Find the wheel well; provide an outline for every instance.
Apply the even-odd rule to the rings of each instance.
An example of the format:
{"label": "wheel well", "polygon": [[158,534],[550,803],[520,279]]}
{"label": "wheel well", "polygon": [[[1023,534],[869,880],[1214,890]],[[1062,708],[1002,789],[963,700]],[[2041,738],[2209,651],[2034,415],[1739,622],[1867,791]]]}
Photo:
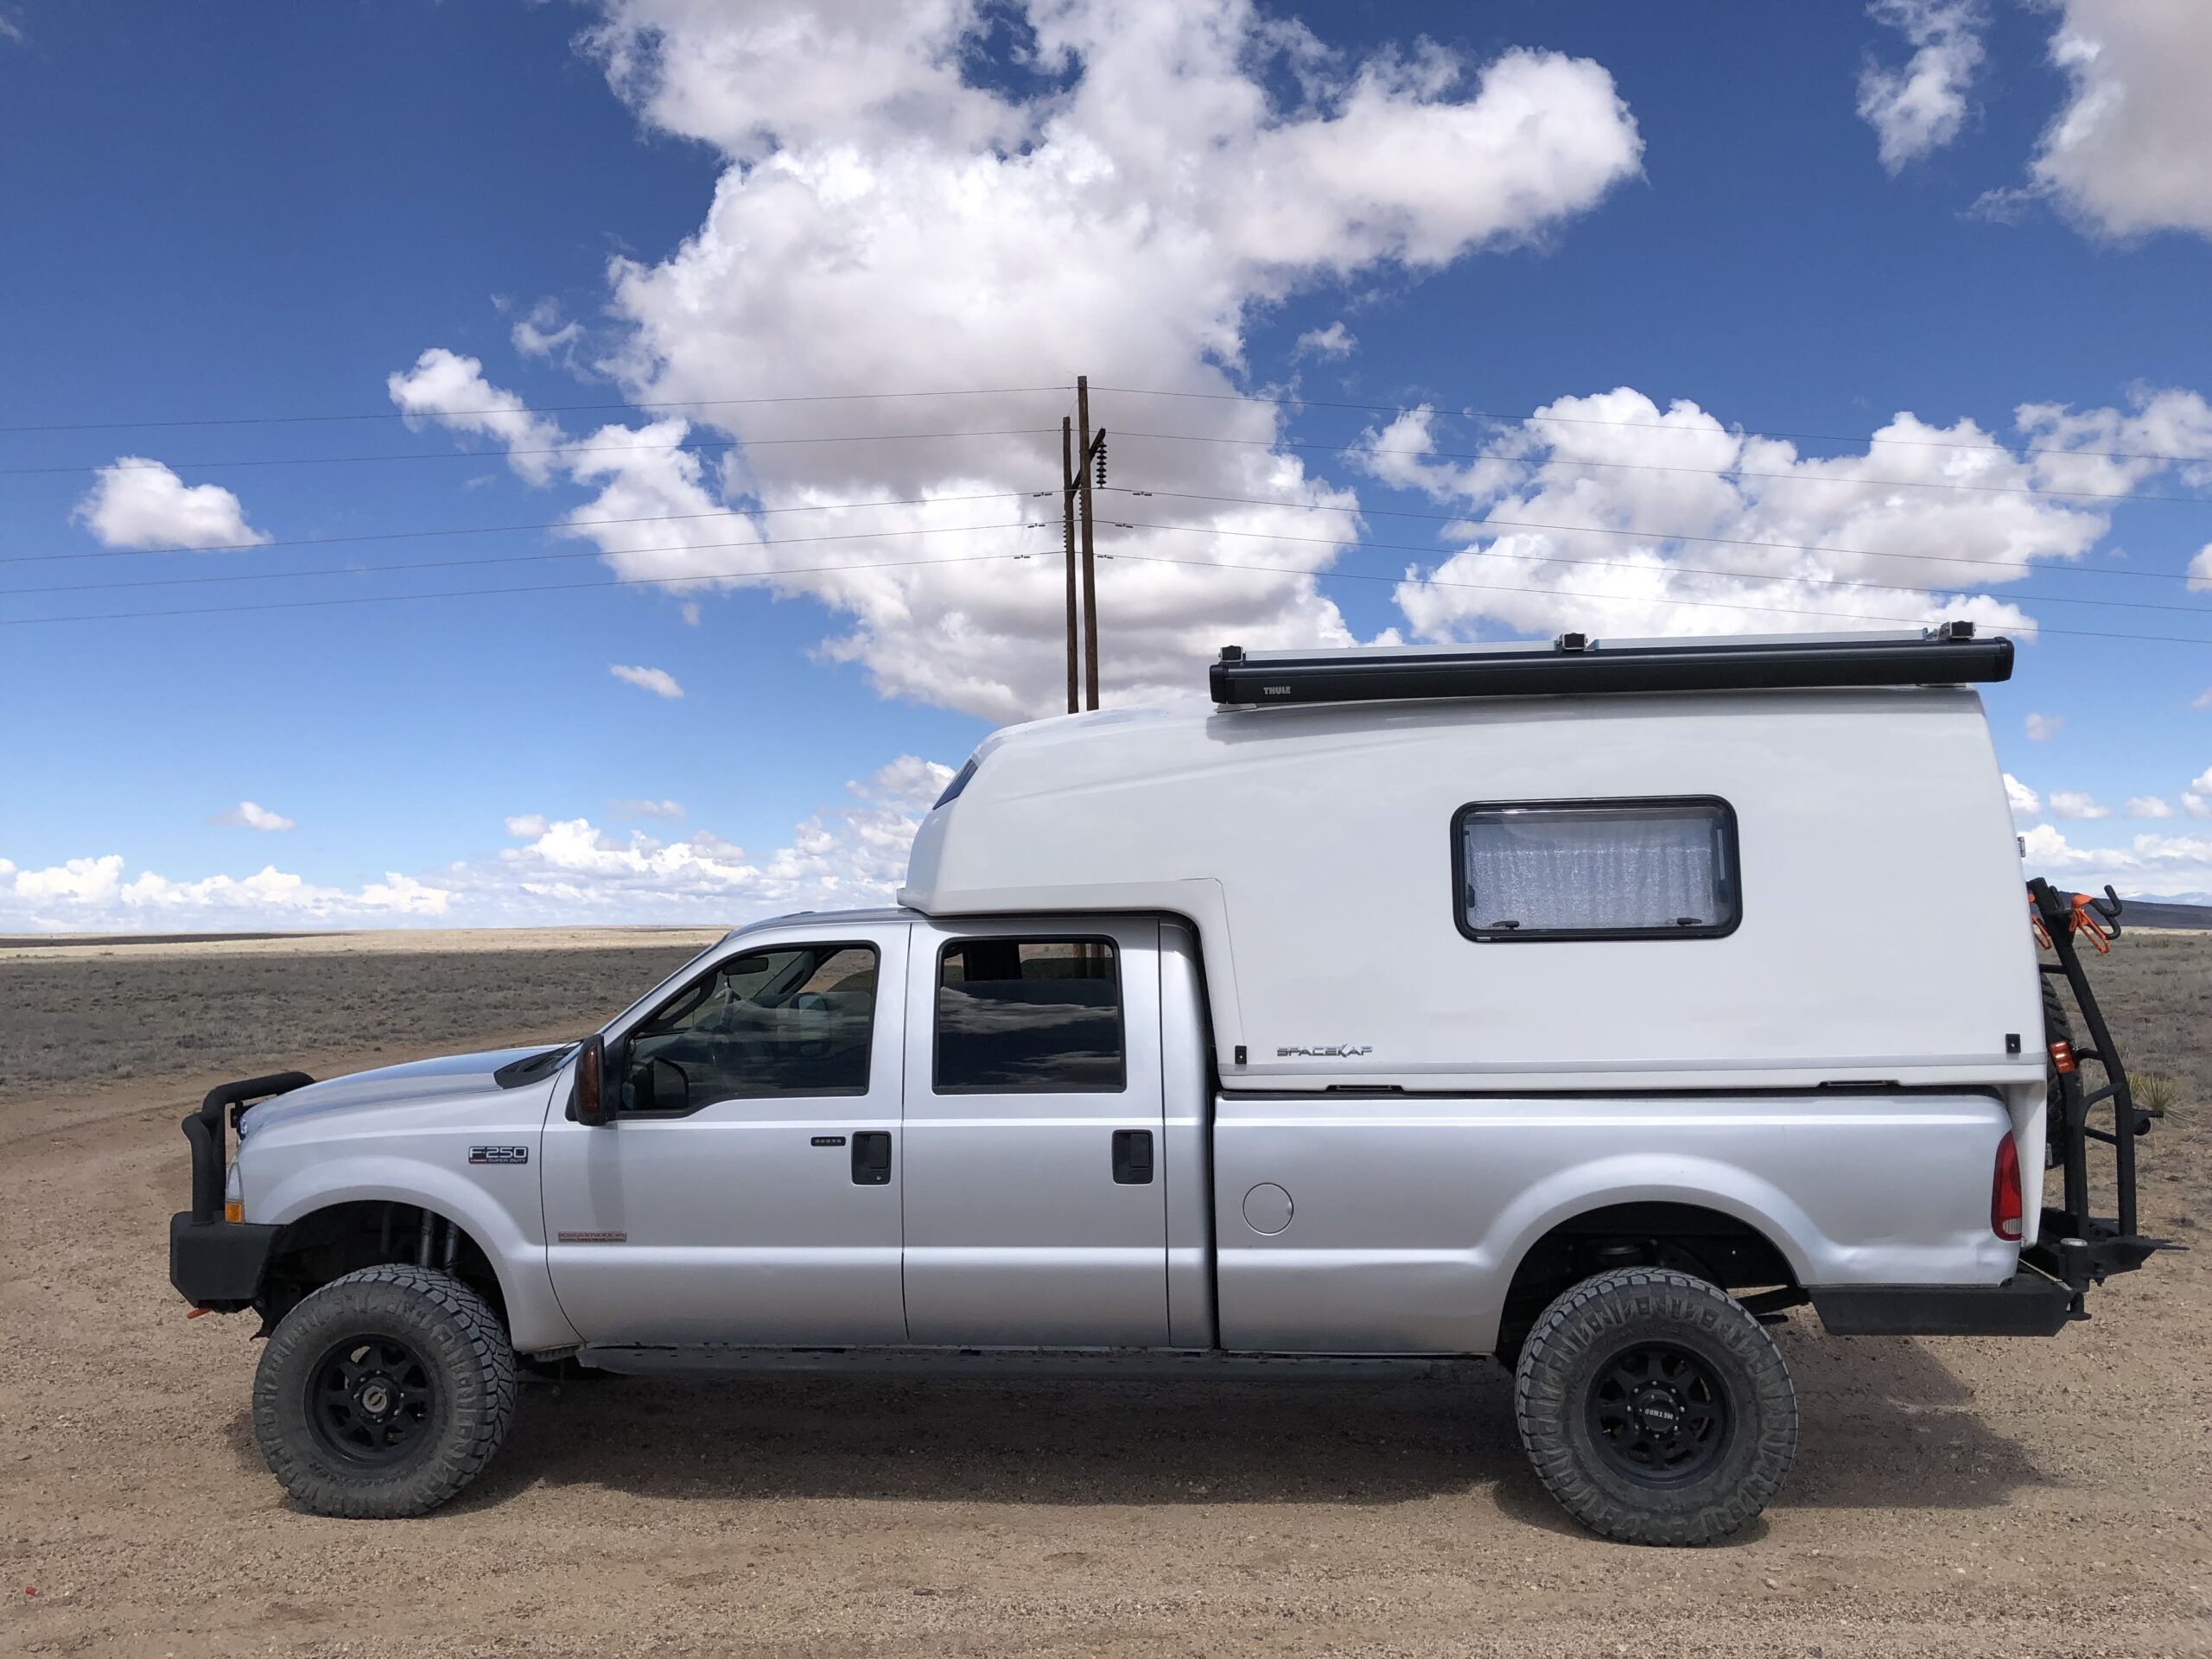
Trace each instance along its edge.
{"label": "wheel well", "polygon": [[338,1204],[302,1217],[283,1227],[270,1255],[256,1307],[263,1315],[264,1333],[310,1293],[349,1273],[391,1262],[446,1269],[485,1297],[505,1324],[506,1316],[502,1291],[486,1251],[463,1228],[433,1210],[391,1200],[365,1200]]}
{"label": "wheel well", "polygon": [[1513,1351],[1542,1311],[1563,1289],[1596,1274],[1620,1267],[1649,1266],[1676,1268],[1731,1291],[1770,1288],[1797,1290],[1796,1277],[1784,1255],[1758,1229],[1735,1217],[1693,1205],[1651,1200],[1599,1207],[1556,1224],[1524,1253],[1509,1287],[1501,1323],[1499,1352]]}

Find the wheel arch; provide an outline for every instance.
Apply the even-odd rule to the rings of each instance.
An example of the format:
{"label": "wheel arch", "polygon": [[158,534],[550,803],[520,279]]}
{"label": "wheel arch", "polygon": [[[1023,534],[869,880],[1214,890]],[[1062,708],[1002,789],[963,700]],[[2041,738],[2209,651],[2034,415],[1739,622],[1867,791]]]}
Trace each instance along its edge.
{"label": "wheel arch", "polygon": [[[1559,1289],[1608,1265],[1684,1266],[1725,1288],[1775,1286],[1797,1289],[1808,1281],[1815,1252],[1805,1242],[1817,1232],[1798,1206],[1762,1178],[1719,1160],[1624,1156],[1566,1171],[1527,1192],[1500,1220],[1497,1230],[1510,1239],[1493,1256],[1499,1267],[1497,1336],[1502,1352]],[[1606,1261],[1599,1252],[1619,1244],[1637,1246],[1642,1254]]]}
{"label": "wheel arch", "polygon": [[[297,1174],[270,1194],[264,1217],[280,1226],[264,1281],[264,1319],[281,1318],[285,1307],[269,1305],[327,1281],[353,1269],[386,1261],[418,1262],[422,1216],[432,1220],[431,1267],[442,1266],[446,1226],[459,1229],[458,1275],[486,1296],[506,1325],[518,1352],[567,1346],[580,1340],[554,1300],[543,1243],[480,1188],[443,1171],[391,1159],[321,1166],[312,1185]],[[534,1213],[537,1192],[533,1181],[529,1196]],[[384,1238],[388,1217],[393,1236]]]}

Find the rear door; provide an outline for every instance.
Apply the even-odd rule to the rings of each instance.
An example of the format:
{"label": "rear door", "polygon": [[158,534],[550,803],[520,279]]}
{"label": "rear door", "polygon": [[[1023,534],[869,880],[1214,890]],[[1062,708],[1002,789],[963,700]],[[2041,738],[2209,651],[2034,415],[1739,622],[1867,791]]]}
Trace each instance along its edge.
{"label": "rear door", "polygon": [[1165,1346],[1168,1341],[1158,924],[1136,919],[1076,928],[915,922],[909,946],[905,1109],[905,1294],[909,1340],[920,1344],[1031,1346]]}

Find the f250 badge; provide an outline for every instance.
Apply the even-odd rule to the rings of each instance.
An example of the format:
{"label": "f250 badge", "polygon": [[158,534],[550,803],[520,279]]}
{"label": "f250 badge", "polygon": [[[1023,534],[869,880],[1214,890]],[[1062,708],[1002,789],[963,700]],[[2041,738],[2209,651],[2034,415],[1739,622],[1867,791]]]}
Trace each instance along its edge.
{"label": "f250 badge", "polygon": [[468,1162],[473,1165],[520,1165],[528,1164],[530,1154],[527,1146],[512,1145],[480,1145],[470,1147],[468,1154]]}
{"label": "f250 badge", "polygon": [[1373,1052],[1371,1046],[1331,1045],[1316,1046],[1279,1046],[1276,1052],[1278,1058],[1355,1058]]}

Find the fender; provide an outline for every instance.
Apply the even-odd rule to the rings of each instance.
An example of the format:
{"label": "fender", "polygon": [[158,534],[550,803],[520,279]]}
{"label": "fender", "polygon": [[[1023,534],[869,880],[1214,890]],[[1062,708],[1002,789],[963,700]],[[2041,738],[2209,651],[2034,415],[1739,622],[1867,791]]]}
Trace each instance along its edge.
{"label": "fender", "polygon": [[[563,1316],[555,1298],[543,1241],[480,1185],[454,1172],[416,1158],[366,1151],[318,1160],[281,1178],[257,1209],[257,1218],[286,1225],[323,1208],[350,1202],[382,1200],[428,1208],[459,1225],[486,1254],[505,1301],[512,1346],[524,1353],[576,1344],[582,1339]],[[531,1218],[538,1217],[539,1192],[533,1171],[526,1193]]]}
{"label": "fender", "polygon": [[1530,1249],[1554,1227],[1593,1210],[1635,1202],[1673,1202],[1713,1210],[1752,1227],[1777,1248],[1800,1283],[1815,1282],[1816,1265],[1833,1257],[1835,1248],[1797,1205],[1770,1181],[1737,1165],[1703,1157],[1637,1153],[1604,1157],[1563,1169],[1533,1185],[1498,1214],[1476,1248],[1475,1257],[1487,1268],[1475,1281],[1484,1288],[1484,1305],[1475,1313],[1476,1330],[1485,1344],[1494,1347],[1507,1289]]}

